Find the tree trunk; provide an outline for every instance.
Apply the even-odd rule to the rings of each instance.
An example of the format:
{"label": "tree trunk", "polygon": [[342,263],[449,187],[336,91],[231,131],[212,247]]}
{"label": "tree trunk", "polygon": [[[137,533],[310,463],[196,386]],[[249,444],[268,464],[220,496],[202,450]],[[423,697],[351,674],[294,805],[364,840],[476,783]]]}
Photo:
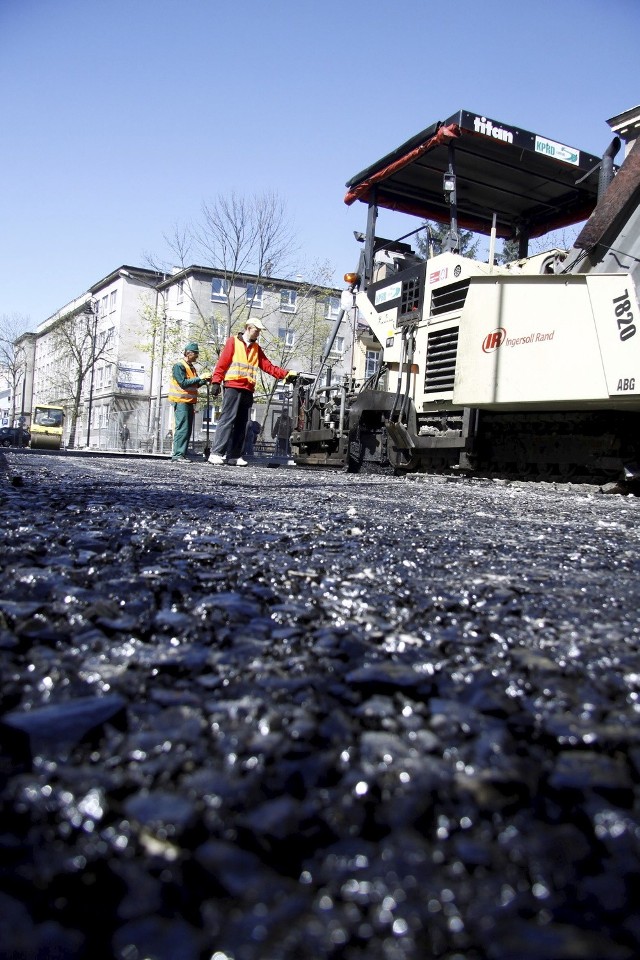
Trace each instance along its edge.
{"label": "tree trunk", "polygon": [[78,383],[78,388],[75,395],[72,408],[70,426],[70,430],[67,445],[67,449],[75,449],[76,433],[81,397],[83,379],[80,379]]}

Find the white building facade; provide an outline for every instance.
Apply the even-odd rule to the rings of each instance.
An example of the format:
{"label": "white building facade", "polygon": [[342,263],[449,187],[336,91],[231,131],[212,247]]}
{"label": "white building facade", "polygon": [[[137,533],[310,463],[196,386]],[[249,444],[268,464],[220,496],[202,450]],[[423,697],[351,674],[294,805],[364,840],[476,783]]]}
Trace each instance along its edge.
{"label": "white building facade", "polygon": [[[249,317],[259,317],[266,328],[259,341],[272,361],[285,368],[314,373],[339,313],[341,291],[308,283],[238,274],[231,277],[213,268],[190,266],[168,275],[148,269],[123,265],[103,278],[18,341],[27,357],[25,414],[26,426],[36,403],[56,403],[66,407],[64,446],[110,450],[122,449],[123,429],[128,428],[127,451],[166,453],[170,450],[173,428],[173,410],[167,399],[171,367],[182,355],[185,342],[195,338],[200,345],[200,370],[211,371],[227,336],[240,330]],[[84,331],[85,370],[77,403],[74,399],[73,378],[80,379],[59,329],[75,316]],[[338,330],[323,376],[334,380],[347,374],[351,359],[347,353],[348,330]],[[257,387],[253,416],[262,423],[278,413],[283,399],[281,391],[273,393],[274,380]],[[206,391],[202,390],[192,441],[202,446],[210,428],[214,428],[218,405],[208,407]],[[78,414],[73,430],[73,406]]]}

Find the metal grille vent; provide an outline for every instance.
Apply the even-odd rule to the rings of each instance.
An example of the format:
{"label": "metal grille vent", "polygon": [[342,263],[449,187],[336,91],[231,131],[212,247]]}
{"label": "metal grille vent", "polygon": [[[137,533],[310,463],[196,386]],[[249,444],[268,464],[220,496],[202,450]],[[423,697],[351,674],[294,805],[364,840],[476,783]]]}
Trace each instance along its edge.
{"label": "metal grille vent", "polygon": [[464,306],[469,286],[469,278],[462,281],[439,288],[432,291],[431,304],[431,316],[435,316],[455,310],[460,311]]}
{"label": "metal grille vent", "polygon": [[415,277],[404,281],[403,280],[399,313],[399,319],[414,319],[419,317],[421,293],[421,277]]}
{"label": "metal grille vent", "polygon": [[426,363],[425,382],[424,390],[425,394],[448,392],[452,391],[454,385],[458,338],[458,327],[452,327],[445,330],[435,331],[428,335]]}

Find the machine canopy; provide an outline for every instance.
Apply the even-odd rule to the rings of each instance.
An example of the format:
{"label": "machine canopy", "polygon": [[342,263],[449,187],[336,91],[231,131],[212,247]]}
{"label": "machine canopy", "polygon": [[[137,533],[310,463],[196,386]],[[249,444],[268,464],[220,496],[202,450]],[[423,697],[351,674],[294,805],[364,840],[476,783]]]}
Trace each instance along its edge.
{"label": "machine canopy", "polygon": [[460,110],[446,120],[435,123],[348,181],[345,203],[349,205],[357,200],[442,223],[450,222],[450,200],[443,188],[444,173],[456,173],[457,220],[461,227],[483,234],[491,233],[493,214],[496,213],[496,235],[510,240],[521,233],[534,237],[586,220],[596,205],[600,158],[556,141],[466,110]]}

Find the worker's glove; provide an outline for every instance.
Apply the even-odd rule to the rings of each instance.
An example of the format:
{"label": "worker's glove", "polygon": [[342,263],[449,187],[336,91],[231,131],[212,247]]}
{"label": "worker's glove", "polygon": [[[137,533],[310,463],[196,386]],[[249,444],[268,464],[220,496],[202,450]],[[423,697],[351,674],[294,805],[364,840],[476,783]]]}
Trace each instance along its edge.
{"label": "worker's glove", "polygon": [[211,381],[211,374],[207,374],[209,375],[201,375],[200,378],[200,385],[206,385],[210,383]]}
{"label": "worker's glove", "polygon": [[295,371],[289,371],[286,375],[284,381],[285,384],[289,384],[295,382],[299,375],[299,373]]}
{"label": "worker's glove", "polygon": [[215,397],[214,398],[219,396],[221,388],[219,383],[212,383],[210,389],[211,396]]}

